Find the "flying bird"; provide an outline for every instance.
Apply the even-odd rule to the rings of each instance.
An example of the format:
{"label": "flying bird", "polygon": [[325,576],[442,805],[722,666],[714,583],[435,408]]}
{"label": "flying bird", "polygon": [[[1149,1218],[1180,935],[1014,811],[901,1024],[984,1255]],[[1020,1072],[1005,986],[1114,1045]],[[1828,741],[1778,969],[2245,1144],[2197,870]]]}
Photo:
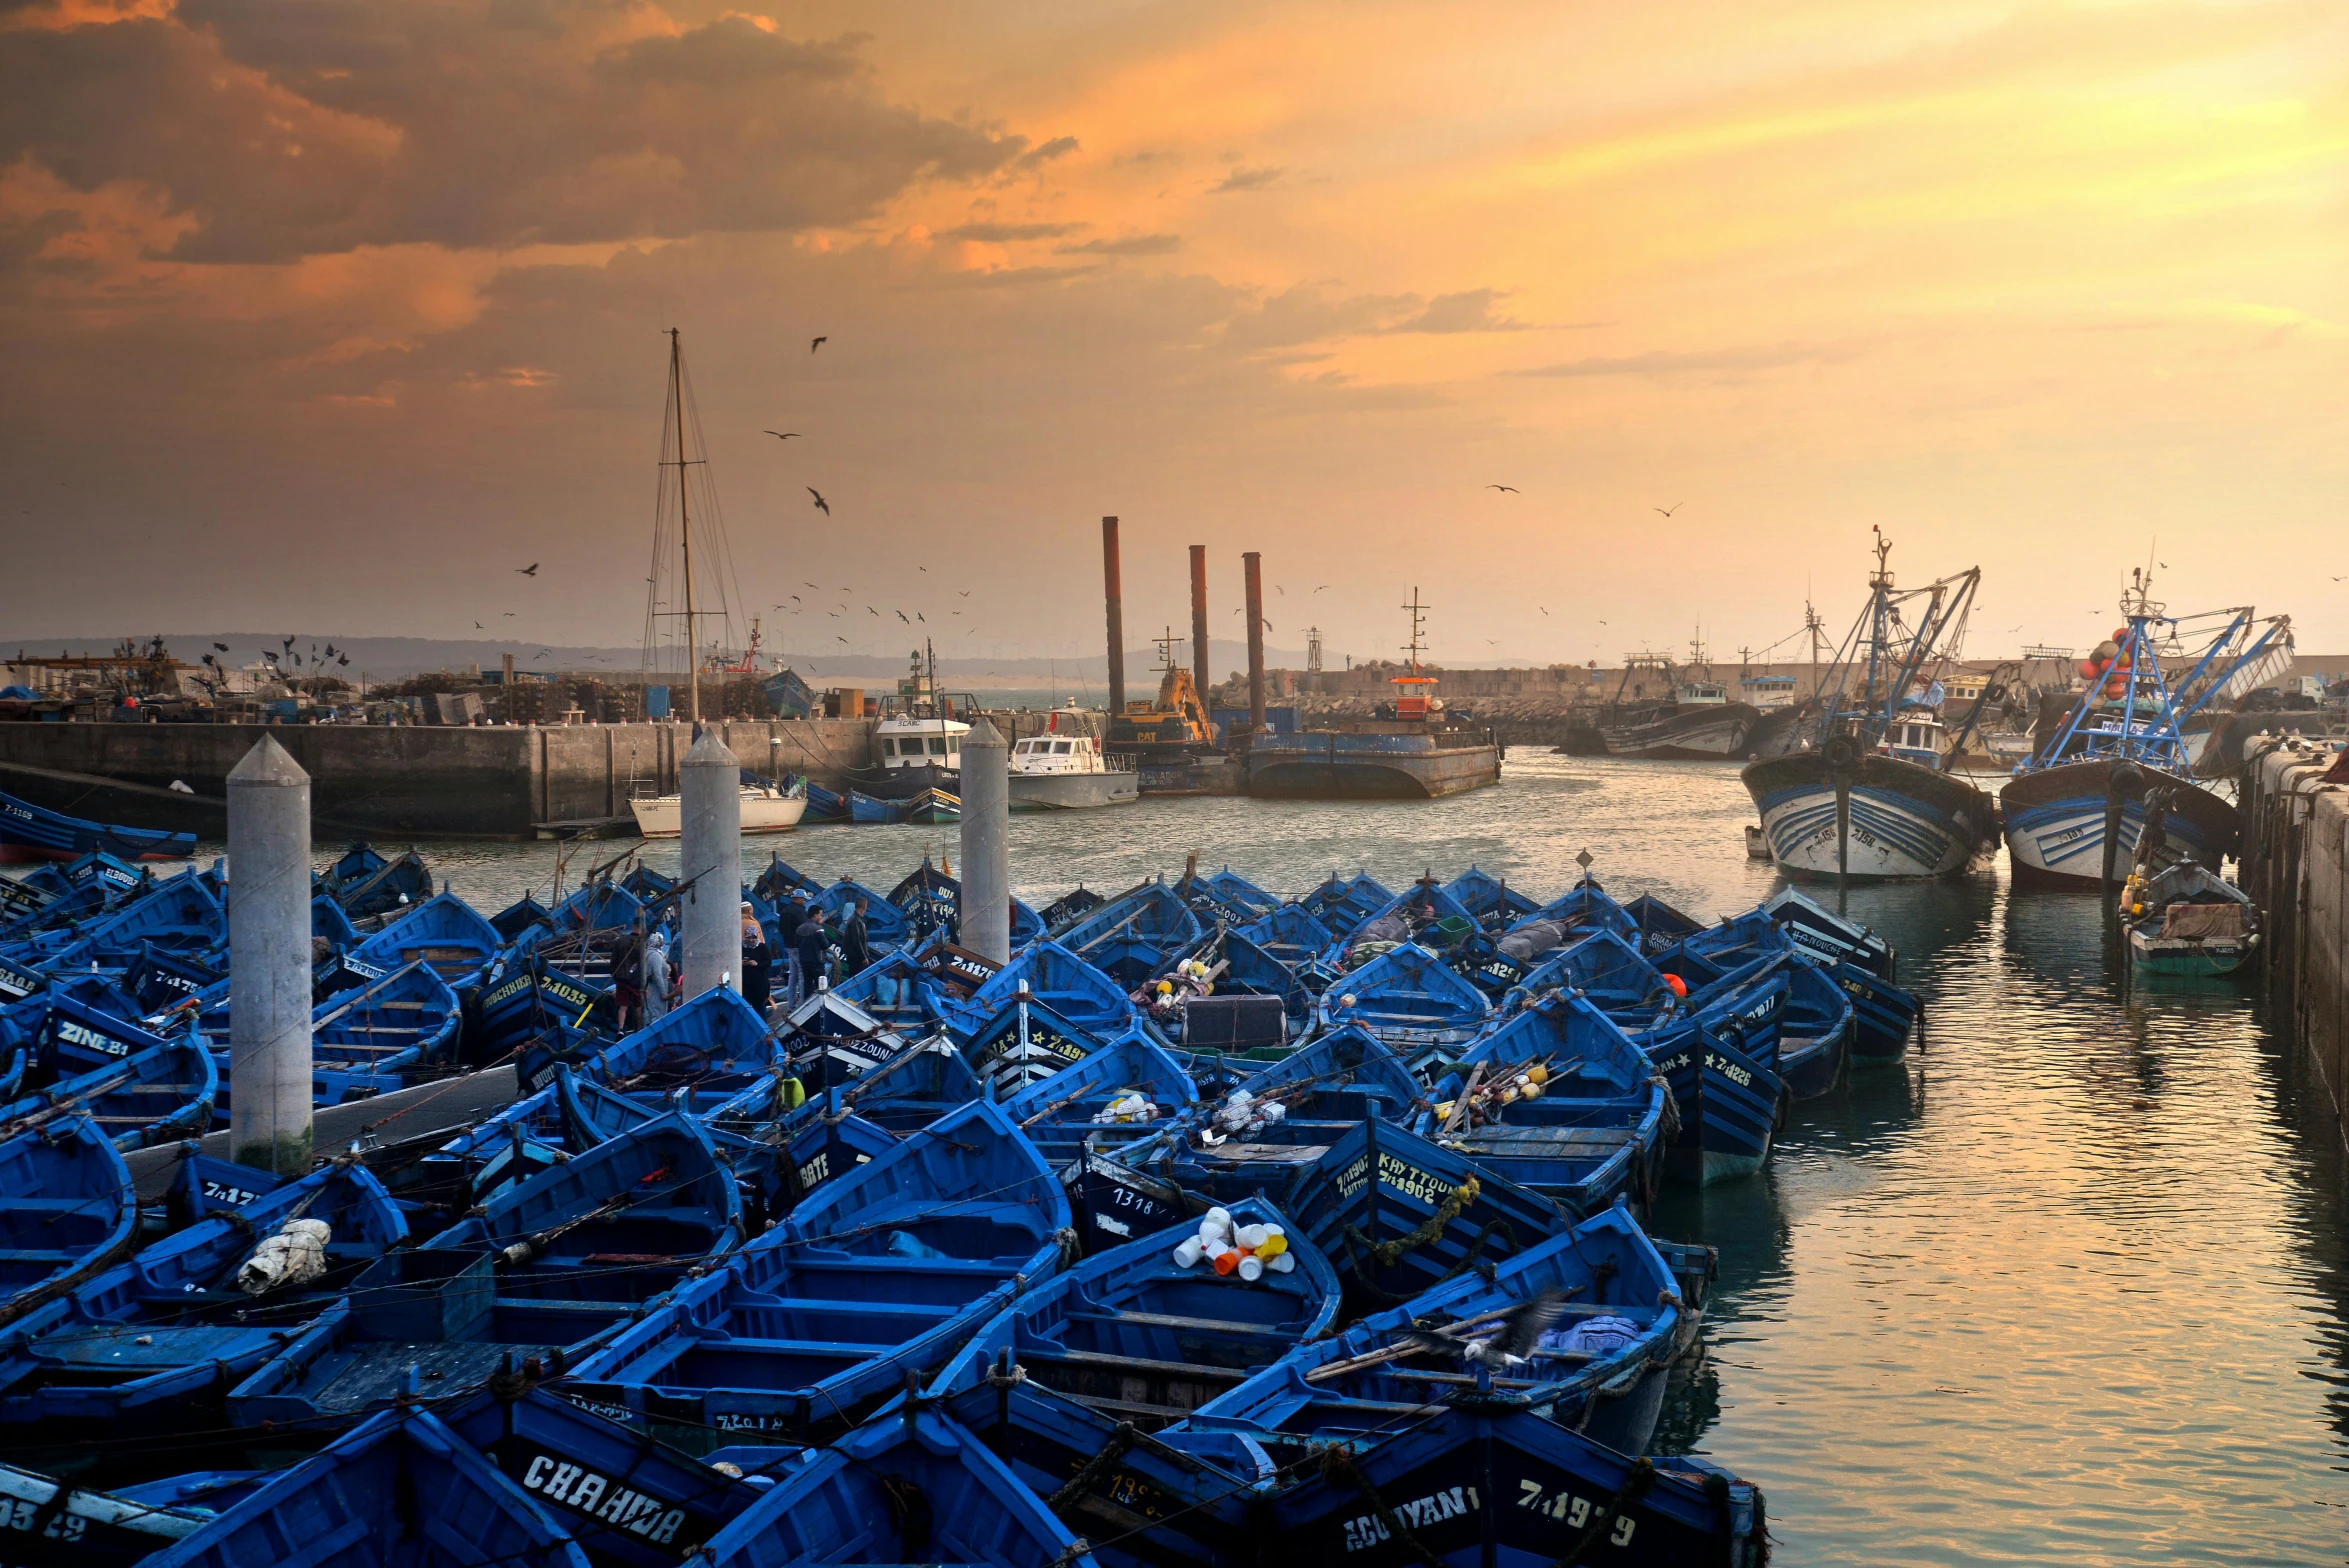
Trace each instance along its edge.
{"label": "flying bird", "polygon": [[900,620],[906,624],[913,624],[904,614],[901,609],[894,612],[899,616]]}
{"label": "flying bird", "polygon": [[296,639],[293,635],[289,635],[282,639],[281,647],[286,650],[290,651]]}
{"label": "flying bird", "polygon": [[215,642],[213,646],[216,651],[223,652],[229,651],[229,646],[224,643]]}
{"label": "flying bird", "polygon": [[827,500],[817,491],[812,487],[806,487],[813,498],[815,507],[824,512],[827,516],[831,515]]}
{"label": "flying bird", "polygon": [[969,597],[970,591],[968,590],[957,591],[961,597]]}
{"label": "flying bird", "polygon": [[917,611],[916,616],[916,620],[926,624],[926,618],[921,612]]}
{"label": "flying bird", "polygon": [[483,623],[475,622],[473,624],[476,629],[485,629]]}
{"label": "flying bird", "polygon": [[1543,615],[1548,616],[1550,612],[1547,611],[1546,607],[1537,606],[1537,607]]}
{"label": "flying bird", "polygon": [[1318,585],[1313,591],[1315,594],[1326,590],[1329,585]]}
{"label": "flying bird", "polygon": [[1276,583],[1275,588],[1277,593],[1285,597],[1285,587]]}
{"label": "flying bird", "polygon": [[822,345],[828,341],[828,336],[816,336],[811,340],[810,350],[812,356]]}
{"label": "flying bird", "polygon": [[843,636],[836,636],[836,640],[840,641],[845,644],[849,641]]}
{"label": "flying bird", "polygon": [[869,613],[878,618],[878,610],[868,605],[867,608]]}
{"label": "flying bird", "polygon": [[503,616],[507,618],[511,618],[515,616],[516,612],[502,612]]}
{"label": "flying bird", "polygon": [[513,569],[519,574],[533,576],[537,574],[541,563],[535,562],[525,568]]}
{"label": "flying bird", "polygon": [[1673,507],[1668,509],[1659,507],[1651,507],[1669,520],[1675,512],[1686,504],[1682,503],[1675,503]]}
{"label": "flying bird", "polygon": [[347,653],[338,657],[337,662],[338,666],[347,666],[349,662]]}
{"label": "flying bird", "polygon": [[1520,493],[1516,487],[1500,484],[1487,484],[1484,488],[1510,493]]}
{"label": "flying bird", "polygon": [[770,429],[762,431],[781,440],[786,440],[799,437],[801,433],[793,432],[777,432]]}
{"label": "flying bird", "polygon": [[1396,1336],[1395,1343],[1425,1352],[1454,1355],[1461,1361],[1503,1371],[1529,1362],[1543,1334],[1560,1318],[1567,1303],[1567,1291],[1552,1289],[1502,1314],[1493,1332],[1481,1338],[1470,1338],[1470,1331],[1461,1326],[1433,1331],[1410,1331]]}
{"label": "flying bird", "polygon": [[813,589],[819,588],[819,585],[809,582],[803,581],[803,586]]}

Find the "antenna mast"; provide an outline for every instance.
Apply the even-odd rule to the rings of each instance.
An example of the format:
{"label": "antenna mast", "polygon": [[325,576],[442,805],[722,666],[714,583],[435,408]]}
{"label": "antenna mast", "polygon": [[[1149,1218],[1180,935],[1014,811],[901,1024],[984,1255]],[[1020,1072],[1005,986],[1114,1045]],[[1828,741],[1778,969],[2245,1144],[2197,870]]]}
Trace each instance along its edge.
{"label": "antenna mast", "polygon": [[1411,675],[1416,676],[1420,673],[1420,657],[1423,646],[1422,630],[1425,615],[1430,606],[1423,605],[1418,598],[1418,591],[1415,585],[1413,592],[1413,600],[1403,606],[1411,616],[1411,637],[1406,647]]}

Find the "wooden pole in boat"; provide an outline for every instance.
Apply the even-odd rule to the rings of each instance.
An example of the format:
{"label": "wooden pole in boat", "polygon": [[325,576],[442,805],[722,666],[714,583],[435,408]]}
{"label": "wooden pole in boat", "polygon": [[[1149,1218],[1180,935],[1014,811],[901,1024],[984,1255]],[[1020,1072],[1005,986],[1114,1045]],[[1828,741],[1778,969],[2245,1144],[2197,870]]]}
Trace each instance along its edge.
{"label": "wooden pole in boat", "polygon": [[1206,546],[1192,544],[1190,553],[1193,652],[1192,667],[1199,698],[1203,708],[1209,707],[1210,682],[1208,648],[1209,637]]}
{"label": "wooden pole in boat", "polygon": [[2127,761],[2116,761],[2108,768],[2104,820],[2100,887],[2107,920],[2118,920],[2118,908],[2115,893],[2125,807],[2128,795],[2143,786],[2143,774],[2137,766]]}
{"label": "wooden pole in boat", "polygon": [[1103,554],[1108,647],[1107,651],[1108,711],[1113,720],[1124,711],[1125,701],[1119,518],[1105,515],[1102,519]]}
{"label": "wooden pole in boat", "polygon": [[232,1101],[230,1155],[236,1163],[290,1177],[310,1170],[313,1139],[312,989],[310,889],[311,792],[309,776],[272,736],[263,735],[228,777],[231,1074],[237,1089]]}
{"label": "wooden pole in boat", "polygon": [[686,637],[689,667],[689,720],[697,726],[700,722],[698,629],[695,611],[690,542],[690,521],[687,497],[687,470],[680,331],[672,327],[671,396],[676,416],[676,459],[685,602]]}

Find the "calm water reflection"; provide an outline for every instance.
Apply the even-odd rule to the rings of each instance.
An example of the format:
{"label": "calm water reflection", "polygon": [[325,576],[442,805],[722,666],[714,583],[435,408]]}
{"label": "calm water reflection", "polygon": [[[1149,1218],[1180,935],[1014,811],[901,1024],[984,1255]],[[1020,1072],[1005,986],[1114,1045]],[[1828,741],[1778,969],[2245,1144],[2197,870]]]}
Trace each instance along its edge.
{"label": "calm water reflection", "polygon": [[[1758,1178],[1668,1197],[1658,1228],[1721,1249],[1707,1359],[1680,1379],[1661,1438],[1672,1449],[1708,1452],[1766,1485],[1783,1561],[1794,1563],[2341,1563],[2349,1553],[2349,1307],[2337,1131],[2248,986],[2222,982],[2123,983],[2100,934],[2093,897],[2012,889],[2001,871],[1942,884],[1854,889],[1850,909],[1902,949],[1902,979],[1928,997],[1925,1045],[1902,1070],[1879,1070],[1798,1109],[1776,1162]],[[1527,755],[1512,759],[1505,787],[1430,806],[1184,801],[1014,822],[1013,873],[1020,894],[1038,905],[1078,882],[1110,890],[1197,852],[1282,892],[1301,892],[1329,871],[1365,867],[1391,887],[1429,867],[1446,877],[1472,863],[1545,895],[1569,884],[1585,847],[1614,892],[1652,891],[1703,917],[1750,907],[1774,882],[1743,856],[1739,829],[1753,815],[1733,770]],[[890,885],[926,852],[955,854],[952,828],[810,829],[770,844],[806,872]],[[464,894],[493,909],[552,875],[552,846],[424,845]],[[646,850],[651,864],[674,867],[671,847]]]}

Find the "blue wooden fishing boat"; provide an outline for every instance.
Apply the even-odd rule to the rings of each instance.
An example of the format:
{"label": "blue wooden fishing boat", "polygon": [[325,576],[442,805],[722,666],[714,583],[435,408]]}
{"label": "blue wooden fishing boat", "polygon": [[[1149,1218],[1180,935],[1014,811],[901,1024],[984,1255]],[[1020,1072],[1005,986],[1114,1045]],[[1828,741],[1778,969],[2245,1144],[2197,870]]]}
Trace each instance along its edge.
{"label": "blue wooden fishing boat", "polygon": [[500,1473],[561,1522],[594,1563],[629,1568],[670,1568],[693,1559],[706,1542],[760,1499],[760,1487],[646,1439],[548,1389],[515,1379],[518,1390],[504,1381],[465,1400],[436,1407],[435,1414],[452,1433],[494,1463]]}
{"label": "blue wooden fishing boat", "polygon": [[[253,1192],[198,1178],[191,1223],[0,1332],[0,1426],[44,1442],[115,1436],[130,1422],[149,1433],[189,1425],[218,1425],[220,1393],[277,1353],[291,1327],[313,1319],[370,1264],[410,1237],[400,1206],[358,1161],[345,1157],[305,1177]],[[315,1270],[242,1289],[241,1273],[260,1242],[304,1218],[329,1227]],[[252,1183],[255,1175],[225,1166],[234,1181]],[[243,1203],[203,1200],[205,1189]]]}
{"label": "blue wooden fishing boat", "polygon": [[126,827],[72,817],[0,792],[0,863],[25,863],[39,861],[69,861],[98,851],[131,861],[181,859],[193,854],[196,840],[194,833]]}
{"label": "blue wooden fishing boat", "polygon": [[1333,871],[1330,877],[1297,902],[1334,934],[1348,934],[1379,909],[1392,902],[1394,894],[1361,871],[1351,878],[1342,877]]}
{"label": "blue wooden fishing boat", "polygon": [[452,1212],[462,1213],[504,1186],[560,1164],[570,1154],[556,1074],[550,1069],[548,1082],[419,1158],[406,1189],[443,1197]]}
{"label": "blue wooden fishing boat", "polygon": [[957,1011],[956,1034],[967,1038],[1024,994],[1099,1041],[1121,1034],[1136,1021],[1136,1011],[1125,989],[1057,941],[1045,940],[1019,954],[982,984]]}
{"label": "blue wooden fishing boat", "polygon": [[1788,885],[1763,900],[1759,911],[1781,926],[1798,949],[1821,961],[1853,964],[1888,982],[1897,980],[1898,953],[1880,934],[1838,915],[1796,887]]}
{"label": "blue wooden fishing boat", "polygon": [[0,1138],[19,1128],[69,1114],[88,1120],[119,1149],[126,1152],[203,1134],[212,1121],[220,1085],[212,1054],[192,1031],[103,1065],[56,1081],[0,1107]]}
{"label": "blue wooden fishing boat", "polygon": [[1298,970],[1330,946],[1337,939],[1331,929],[1301,904],[1284,904],[1249,923],[1235,928],[1235,932],[1293,971]]}
{"label": "blue wooden fishing boat", "polygon": [[0,1044],[23,1044],[31,1054],[17,1092],[28,1092],[166,1045],[167,1038],[123,1017],[121,1007],[84,999],[73,986],[49,987],[0,1011]]}
{"label": "blue wooden fishing boat", "polygon": [[1524,975],[1504,999],[1504,1009],[1519,1006],[1550,992],[1579,993],[1627,1031],[1635,1032],[1648,1027],[1676,1008],[1680,1000],[1658,968],[1632,943],[1610,929],[1590,934],[1557,950]]}
{"label": "blue wooden fishing boat", "polygon": [[1066,930],[1107,901],[1104,897],[1081,884],[1055,900],[1039,913],[1044,922],[1047,936],[1055,936]]}
{"label": "blue wooden fishing boat", "polygon": [[[1054,1169],[1064,1169],[1081,1158],[1088,1140],[1105,1125],[1117,1127],[1125,1136],[1138,1137],[1170,1129],[1199,1103],[1199,1091],[1188,1073],[1165,1048],[1138,1030],[1132,1030],[1076,1062],[1007,1096],[1001,1101],[1006,1115],[1019,1125]],[[1097,1230],[1121,1238],[1131,1234],[1129,1222],[1112,1213],[1110,1226],[1102,1226],[1096,1216],[1079,1214],[1080,1228],[1090,1241]],[[1112,1107],[1133,1105],[1133,1096],[1148,1104],[1149,1113],[1118,1114]]]}
{"label": "blue wooden fishing boat", "polygon": [[[987,1446],[1066,1526],[1087,1536],[1104,1568],[1226,1568],[1260,1539],[1252,1517],[1259,1452],[1245,1438],[1221,1442],[1191,1436],[1180,1449],[1107,1412],[1089,1408],[1029,1381],[1000,1354],[987,1375],[969,1390],[924,1399],[926,1405],[952,1419]],[[1189,1449],[1210,1447],[1238,1454],[1248,1465],[1246,1478]]]}
{"label": "blue wooden fishing boat", "polygon": [[1508,887],[1505,879],[1496,878],[1473,865],[1444,885],[1444,891],[1486,929],[1496,933],[1538,909],[1538,903],[1523,893]]}
{"label": "blue wooden fishing boat", "polygon": [[927,1374],[1024,1290],[1052,1274],[1075,1249],[1066,1198],[1040,1155],[994,1103],[965,1104],[874,1160],[824,1182],[780,1227],[746,1247],[726,1268],[680,1289],[666,1308],[633,1325],[577,1367],[575,1392],[695,1451],[705,1451],[714,1433],[764,1434],[770,1441],[819,1442],[846,1430],[915,1374]]}
{"label": "blue wooden fishing boat", "polygon": [[1494,1266],[1489,1280],[1473,1270],[1330,1338],[1295,1346],[1272,1367],[1198,1410],[1193,1428],[1234,1427],[1306,1437],[1374,1431],[1400,1410],[1439,1403],[1446,1395],[1480,1389],[1478,1369],[1454,1352],[1413,1349],[1402,1337],[1412,1332],[1496,1323],[1499,1315],[1549,1292],[1563,1292],[1566,1307],[1545,1342],[1525,1364],[1493,1375],[1492,1388],[1524,1399],[1532,1410],[1627,1454],[1644,1452],[1659,1415],[1670,1366],[1696,1345],[1701,1312],[1683,1298],[1681,1278],[1625,1209],[1617,1205]]}
{"label": "blue wooden fishing boat", "polygon": [[1710,1029],[1701,1015],[1687,1014],[1647,1032],[1641,1044],[1674,1093],[1681,1126],[1670,1158],[1691,1169],[1700,1185],[1752,1174],[1766,1163],[1791,1101],[1777,1066],[1778,1037],[1774,1027],[1747,1035]]}
{"label": "blue wooden fishing boat", "polygon": [[590,1568],[590,1561],[560,1519],[423,1407],[386,1410],[264,1484],[199,1530],[145,1560],[155,1568],[282,1568],[286,1565],[380,1564],[387,1568],[450,1568],[453,1564],[495,1565],[499,1568]]}
{"label": "blue wooden fishing boat", "polygon": [[790,1010],[779,1033],[791,1063],[808,1088],[817,1090],[852,1081],[902,1052],[910,1038],[842,993],[820,988]]}
{"label": "blue wooden fishing boat", "polygon": [[[223,967],[228,933],[225,901],[201,874],[191,870],[153,884],[108,912],[74,926],[45,933],[30,944],[43,964],[58,968],[123,968],[148,946],[198,955],[220,954]],[[19,958],[31,958],[34,952],[18,949]]]}
{"label": "blue wooden fishing boat", "polygon": [[883,956],[863,971],[830,988],[830,995],[851,1005],[904,1038],[913,1038],[943,1028],[950,1017],[932,973],[912,954],[901,950]]}
{"label": "blue wooden fishing boat", "polygon": [[901,1047],[851,1079],[833,1078],[792,1115],[792,1123],[816,1113],[810,1108],[826,1103],[832,1116],[851,1110],[895,1134],[909,1133],[967,1102],[985,1097],[985,1083],[949,1039],[935,1037]]}
{"label": "blue wooden fishing boat", "polygon": [[1231,870],[1228,865],[1214,874],[1188,879],[1185,891],[1190,897],[1207,899],[1214,912],[1210,917],[1240,923],[1252,921],[1270,913],[1283,903],[1278,897]]}
{"label": "blue wooden fishing boat", "polygon": [[[1266,1271],[1253,1282],[1219,1271],[1202,1256],[1186,1264],[1177,1254],[1178,1243],[1195,1238],[1195,1229],[1176,1225],[1095,1255],[1024,1293],[973,1336],[929,1385],[927,1398],[985,1386],[989,1373],[1007,1356],[1033,1382],[1148,1431],[1182,1419],[1331,1327],[1340,1304],[1340,1286],[1325,1257],[1299,1237],[1286,1272]],[[1271,1225],[1289,1228],[1281,1213],[1262,1199],[1245,1199],[1228,1209],[1233,1226]]]}
{"label": "blue wooden fishing boat", "polygon": [[708,1109],[760,1081],[785,1062],[783,1052],[761,1016],[730,987],[714,987],[651,1024],[587,1057],[580,1070],[626,1092],[664,1094],[679,1088],[689,1088],[693,1109]]}
{"label": "blue wooden fishing boat", "polygon": [[1209,932],[1196,913],[1164,883],[1153,881],[1091,913],[1057,938],[1059,946],[1129,989],[1151,979],[1198,947]]}
{"label": "blue wooden fishing boat", "polygon": [[606,1027],[616,1018],[609,962],[615,939],[592,941],[585,932],[566,937],[542,925],[501,955],[482,976],[472,1025],[466,1032],[467,1055],[476,1062],[494,1062],[517,1050],[524,1042],[557,1028],[578,1030],[598,1019]]}
{"label": "blue wooden fishing boat", "polygon": [[553,913],[537,900],[532,893],[525,891],[522,896],[490,919],[490,924],[504,940],[510,943],[517,940],[532,928],[552,921]]}
{"label": "blue wooden fishing boat", "polygon": [[1320,1013],[1323,1028],[1358,1025],[1416,1064],[1449,1053],[1473,1037],[1488,1021],[1492,1005],[1484,994],[1432,952],[1412,943],[1395,948],[1332,984],[1321,998]]}
{"label": "blue wooden fishing boat", "polygon": [[805,785],[807,806],[802,818],[802,824],[845,822],[851,820],[847,800],[844,795],[816,783],[811,779]]}
{"label": "blue wooden fishing boat", "polygon": [[1024,991],[1015,993],[994,1016],[970,1028],[962,1049],[967,1060],[998,1096],[1008,1096],[1056,1074],[1102,1049],[1104,1038],[1086,1030]]}
{"label": "blue wooden fishing boat", "polygon": [[1489,1398],[1451,1408],[1390,1412],[1372,1435],[1331,1449],[1305,1482],[1271,1494],[1258,1526],[1298,1562],[1344,1562],[1370,1568],[1554,1568],[1560,1564],[1639,1564],[1670,1568],[1760,1568],[1770,1555],[1762,1491],[1701,1458],[1636,1459],[1499,1398]]}
{"label": "blue wooden fishing boat", "polygon": [[875,955],[911,942],[916,935],[913,924],[906,914],[879,892],[850,878],[842,877],[825,889],[815,903],[826,911],[835,932],[846,918],[853,903],[860,898],[865,902],[868,942]]}
{"label": "blue wooden fishing boat", "polygon": [[1680,1115],[1671,1090],[1639,1047],[1588,998],[1563,993],[1533,1003],[1476,1041],[1430,1093],[1438,1104],[1423,1114],[1414,1130],[1465,1153],[1479,1165],[1556,1199],[1570,1212],[1595,1213],[1623,1197],[1644,1214],[1661,1180],[1665,1146],[1679,1133]]}
{"label": "blue wooden fishing boat", "polygon": [[831,1444],[803,1465],[777,1457],[782,1476],[750,1509],[707,1542],[699,1559],[713,1568],[801,1568],[858,1563],[1016,1564],[1072,1568],[1101,1568],[1094,1556],[984,1444],[949,1418],[925,1407],[883,1417]]}
{"label": "blue wooden fishing boat", "polygon": [[1347,1317],[1398,1304],[1480,1267],[1495,1264],[1564,1231],[1573,1220],[1554,1200],[1477,1166],[1466,1155],[1415,1135],[1404,1126],[1367,1118],[1333,1140],[1319,1159],[1299,1172],[1280,1206],[1296,1221],[1306,1239],[1328,1256],[1347,1291]]}
{"label": "blue wooden fishing boat", "polygon": [[1651,953],[1658,952],[1702,929],[1702,924],[1653,894],[1641,894],[1625,902],[1622,907],[1637,926],[1641,951]]}
{"label": "blue wooden fishing boat", "polygon": [[459,1394],[482,1386],[504,1366],[560,1372],[627,1325],[682,1278],[733,1249],[741,1239],[740,1194],[705,1132],[687,1116],[671,1114],[503,1190],[422,1248],[390,1252],[359,1275],[348,1292],[226,1396],[231,1423],[320,1431],[396,1401],[413,1368],[438,1394]]}
{"label": "blue wooden fishing boat", "polygon": [[665,1292],[687,1274],[732,1251],[744,1240],[741,1196],[732,1168],[721,1158],[708,1129],[685,1113],[672,1110],[577,1153],[566,1163],[506,1189],[426,1244],[428,1250],[487,1250],[499,1259],[499,1298],[570,1303],[642,1303]]}
{"label": "blue wooden fishing boat", "polygon": [[1252,1075],[1221,1101],[1199,1106],[1174,1133],[1130,1151],[1137,1164],[1222,1201],[1282,1188],[1325,1157],[1330,1146],[1366,1120],[1403,1126],[1425,1105],[1425,1088],[1397,1054],[1358,1025],[1340,1027]]}
{"label": "blue wooden fishing boat", "polygon": [[355,994],[335,998],[315,1010],[312,1025],[313,1082],[318,1104],[340,1104],[401,1087],[408,1075],[453,1061],[463,1018],[458,996],[433,969],[421,961],[409,964]]}
{"label": "blue wooden fishing boat", "polygon": [[852,789],[845,796],[848,820],[855,823],[873,825],[904,821],[905,802],[883,800]]}
{"label": "blue wooden fishing boat", "polygon": [[[769,1224],[785,1215],[800,1197],[775,1143],[759,1132],[796,1108],[795,1081],[776,1073],[776,1083],[787,1091],[779,1096],[772,1087],[748,1090],[715,1111],[692,1117],[735,1182],[741,1202],[741,1234],[746,1237],[763,1233]],[[591,1150],[610,1140],[630,1137],[673,1113],[660,1103],[638,1099],[573,1073],[567,1064],[559,1064],[554,1087],[563,1144],[568,1151]]]}
{"label": "blue wooden fishing boat", "polygon": [[505,944],[493,926],[457,895],[445,890],[416,906],[345,956],[345,964],[367,978],[378,979],[405,965],[421,961],[461,994],[472,986]]}
{"label": "blue wooden fishing boat", "polygon": [[321,892],[355,921],[389,914],[403,907],[420,904],[434,896],[433,875],[413,848],[394,859],[387,859],[362,841],[351,845],[320,879]]}
{"label": "blue wooden fishing boat", "polygon": [[357,927],[339,905],[323,896],[311,901],[312,933],[314,940],[323,940],[333,947],[355,947],[363,938]]}
{"label": "blue wooden fishing boat", "polygon": [[[13,1528],[8,1553],[12,1568],[128,1568],[203,1527],[212,1518],[212,1510],[176,1505],[146,1489],[125,1487],[106,1492],[77,1487],[37,1472],[0,1465],[0,1515],[24,1523]],[[36,1530],[34,1520],[46,1521]]]}
{"label": "blue wooden fishing boat", "polygon": [[[1273,998],[1281,1004],[1282,1045],[1309,1032],[1316,1000],[1297,970],[1240,932],[1227,928],[1211,941],[1198,958],[1213,974],[1213,995],[1226,998],[1237,995]],[[1185,1038],[1201,1036],[1186,1008]],[[1217,1044],[1227,1043],[1228,1036],[1217,1036]],[[1243,1045],[1243,1049],[1261,1048]]]}
{"label": "blue wooden fishing boat", "polygon": [[9,1324],[120,1259],[135,1244],[138,1216],[134,1188],[119,1150],[87,1117],[70,1115],[0,1140],[0,1325]]}

